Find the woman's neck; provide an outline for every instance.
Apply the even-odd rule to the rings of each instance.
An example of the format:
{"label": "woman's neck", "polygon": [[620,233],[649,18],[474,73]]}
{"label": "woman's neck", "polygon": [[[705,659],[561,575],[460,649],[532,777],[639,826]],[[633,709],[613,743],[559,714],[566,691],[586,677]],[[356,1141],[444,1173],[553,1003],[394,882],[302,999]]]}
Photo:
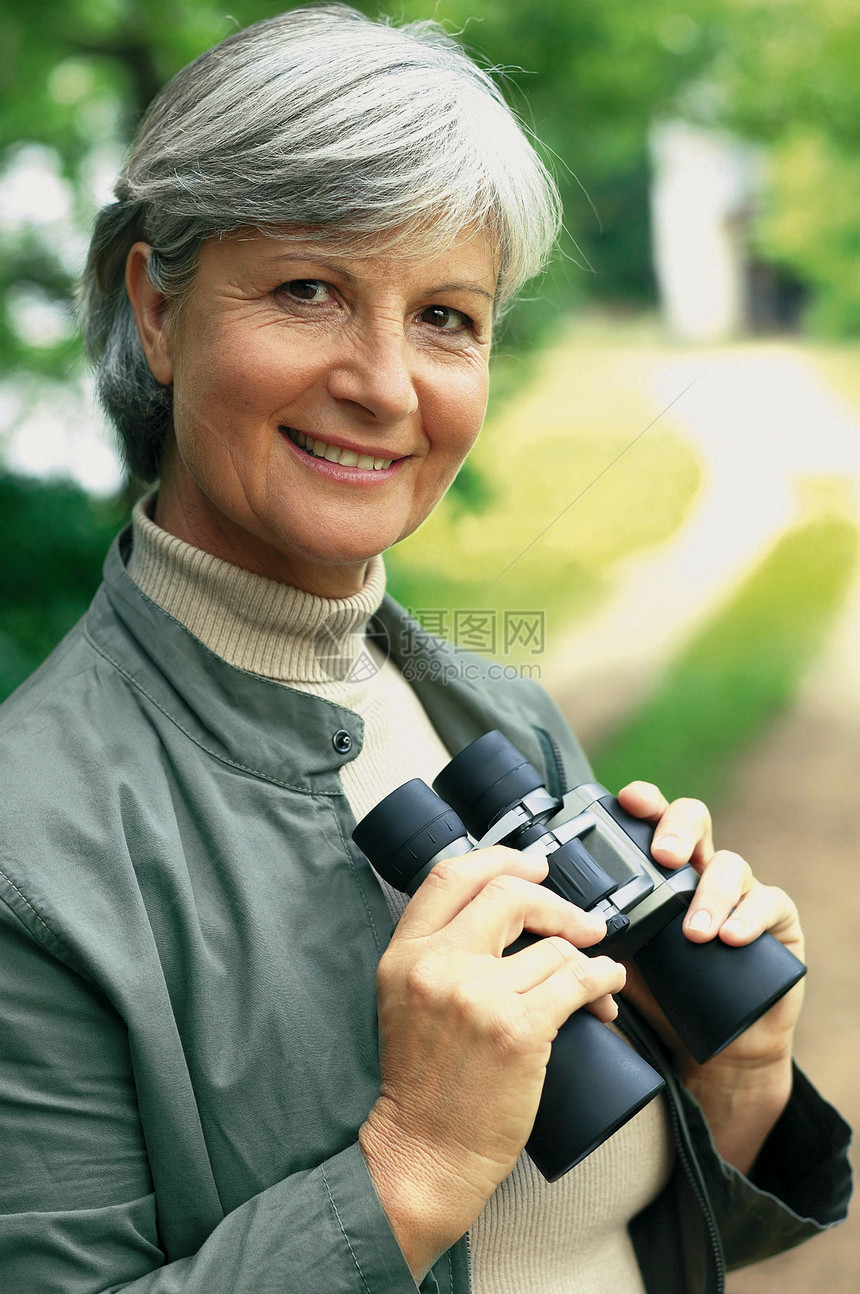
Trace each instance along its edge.
{"label": "woman's neck", "polygon": [[365,624],[378,608],[385,593],[385,571],[381,557],[368,562],[367,577],[360,591],[344,598],[323,597],[245,569],[201,549],[160,527],[148,514],[153,500],[142,500],[133,512],[133,545],[128,571],[142,591],[221,657],[237,667],[285,682],[333,682],[348,677],[365,649]]}

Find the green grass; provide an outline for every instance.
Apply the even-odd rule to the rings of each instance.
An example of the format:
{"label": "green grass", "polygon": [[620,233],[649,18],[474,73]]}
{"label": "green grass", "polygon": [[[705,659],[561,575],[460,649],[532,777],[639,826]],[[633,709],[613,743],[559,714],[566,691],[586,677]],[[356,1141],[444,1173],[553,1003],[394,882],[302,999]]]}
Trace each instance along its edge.
{"label": "green grass", "polygon": [[787,532],[712,619],[669,666],[649,696],[592,756],[599,779],[614,789],[639,776],[656,782],[670,798],[689,793],[713,801],[726,790],[738,752],[751,744],[792,701],[803,678],[816,659],[857,573],[860,536],[857,526],[845,518],[814,519]]}

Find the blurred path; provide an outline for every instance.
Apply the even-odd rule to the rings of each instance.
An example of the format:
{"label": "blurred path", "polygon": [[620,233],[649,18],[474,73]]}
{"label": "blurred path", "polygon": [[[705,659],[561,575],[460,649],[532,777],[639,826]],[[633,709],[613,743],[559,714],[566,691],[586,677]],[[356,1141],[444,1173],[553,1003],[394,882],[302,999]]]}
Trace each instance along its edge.
{"label": "blurred path", "polygon": [[[652,394],[657,412],[695,377],[695,382],[666,417],[692,440],[705,464],[705,482],[691,519],[666,548],[632,559],[612,600],[560,645],[543,677],[586,743],[624,710],[675,649],[784,530],[815,511],[830,508],[857,517],[860,510],[860,410],[829,386],[813,358],[798,346],[782,343],[680,354],[644,352],[637,377]],[[797,1049],[799,1062],[855,1127],[860,1129],[860,955],[860,585],[858,581],[820,661],[789,712],[739,762],[736,791],[717,809],[717,841],[748,856],[763,881],[780,885],[795,897],[804,919],[810,975]],[[852,1217],[845,1225],[799,1249],[728,1277],[727,1294],[815,1294],[855,1294],[860,1287],[860,1223]]]}
{"label": "blurred path", "polygon": [[[807,938],[807,996],[797,1040],[798,1061],[855,1129],[860,1129],[860,1035],[857,1004],[860,999],[860,958],[858,954],[860,855],[860,731],[858,695],[844,684],[856,664],[860,634],[860,598],[855,598],[835,635],[831,649],[791,710],[739,764],[738,789],[718,811],[719,839],[752,859],[761,879],[784,887],[797,901]],[[855,1294],[860,1287],[860,1220],[856,1209],[845,1224],[802,1248],[729,1277],[727,1294],[807,1294],[825,1290],[830,1294]]]}
{"label": "blurred path", "polygon": [[[631,558],[618,577],[616,592],[590,618],[554,644],[543,677],[549,688],[577,705],[585,737],[620,714],[653,674],[786,528],[824,508],[860,518],[860,407],[854,408],[825,380],[811,356],[798,345],[782,342],[715,349],[672,351],[650,348],[632,356],[632,378],[649,396],[656,415],[675,400],[664,421],[689,439],[703,462],[704,482],[687,524],[663,547]],[[860,696],[860,650],[843,653],[836,685],[852,701]],[[860,587],[856,608],[860,619]],[[611,471],[604,484],[611,489]]]}

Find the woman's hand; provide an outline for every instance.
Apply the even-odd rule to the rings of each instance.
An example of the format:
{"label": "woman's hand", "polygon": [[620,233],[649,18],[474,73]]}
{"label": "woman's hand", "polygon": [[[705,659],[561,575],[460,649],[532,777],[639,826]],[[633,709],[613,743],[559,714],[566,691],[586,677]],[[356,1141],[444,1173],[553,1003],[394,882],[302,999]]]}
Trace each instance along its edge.
{"label": "woman's hand", "polygon": [[[440,862],[411,900],[381,961],[377,977],[382,1082],[380,1095],[358,1137],[381,1201],[417,1282],[440,1254],[468,1230],[499,1183],[510,1174],[532,1129],[553,1038],[570,1013],[586,1005],[603,1021],[614,1019],[617,1009],[611,996],[625,985],[624,967],[604,956],[589,958],[578,950],[596,944],[606,934],[603,919],[586,913],[541,886],[547,864],[501,846]],[[504,958],[503,951],[526,929],[543,938]]]}
{"label": "woman's hand", "polygon": [[[802,980],[741,1035],[708,1063],[698,1066],[677,1038],[638,973],[630,966],[626,994],[655,1027],[671,1049],[681,1077],[700,1101],[722,1156],[744,1171],[750,1167],[791,1093],[791,1060],[794,1032],[803,999]],[[795,904],[782,890],[757,882],[748,863],[736,853],[714,850],[711,816],[701,801],[682,799],[669,803],[655,785],[635,781],[619,793],[619,802],[632,815],[657,822],[651,853],[663,866],[678,867],[690,862],[702,876],[683,923],[686,936],[697,944],[716,938],[740,947],[767,930],[802,960],[804,951],[803,937]]]}

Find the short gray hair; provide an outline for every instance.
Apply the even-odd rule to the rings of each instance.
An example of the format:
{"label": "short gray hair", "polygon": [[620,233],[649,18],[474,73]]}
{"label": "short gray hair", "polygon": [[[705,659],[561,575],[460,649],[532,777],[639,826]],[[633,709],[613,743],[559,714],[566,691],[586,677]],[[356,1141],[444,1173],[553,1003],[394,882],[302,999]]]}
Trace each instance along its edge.
{"label": "short gray hair", "polygon": [[145,115],[111,202],[98,215],[80,293],[80,309],[88,354],[98,366],[98,398],[118,430],[129,470],[145,482],[158,476],[171,415],[172,390],[157,383],[147,365],[124,284],[125,261],[133,242],[144,239],[153,249],[148,268],[153,283],[176,305],[191,286],[203,241],[247,226],[284,236],[309,230],[346,251],[410,248],[432,256],[476,223],[491,231],[499,260],[497,312],[502,313],[526,282],[544,267],[560,225],[560,203],[553,180],[488,72],[472,60],[433,22],[417,22],[398,28],[336,3],[294,9],[232,35],[179,72],[155,99]]}

